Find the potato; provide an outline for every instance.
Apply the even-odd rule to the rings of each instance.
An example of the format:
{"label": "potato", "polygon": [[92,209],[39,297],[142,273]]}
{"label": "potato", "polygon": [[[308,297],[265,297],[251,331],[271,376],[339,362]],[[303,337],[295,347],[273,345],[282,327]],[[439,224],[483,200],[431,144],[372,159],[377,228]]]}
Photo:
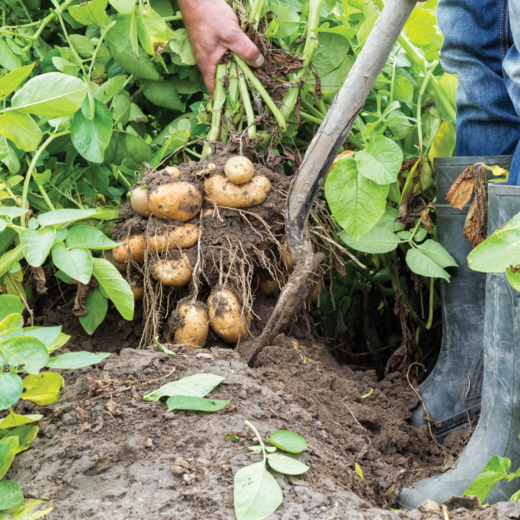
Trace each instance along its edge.
{"label": "potato", "polygon": [[176,249],[181,248],[185,249],[191,247],[197,243],[199,236],[199,227],[193,224],[185,224],[169,230],[165,233],[160,235],[148,235],[148,244],[152,251],[159,253],[163,253],[171,249]]}
{"label": "potato", "polygon": [[114,258],[113,254],[111,250],[103,250],[102,255],[105,260],[107,260],[113,265],[121,272],[123,273],[127,271],[127,265],[129,264],[123,263],[119,263],[114,260]]}
{"label": "potato", "polygon": [[160,259],[152,265],[151,271],[153,276],[167,286],[176,287],[180,287],[185,285],[190,282],[192,275],[192,270],[189,259],[184,253],[180,258],[172,260],[173,259]]}
{"label": "potato", "polygon": [[264,280],[260,281],[259,286],[260,290],[262,291],[265,296],[270,296],[276,293],[280,290],[280,285],[277,280],[269,279],[271,280]]}
{"label": "potato", "polygon": [[132,291],[134,297],[134,301],[139,301],[143,298],[144,294],[144,287],[142,278],[138,276],[132,276],[130,283],[130,287]]}
{"label": "potato", "polygon": [[170,342],[170,330],[172,318],[171,319],[171,315],[167,320],[167,322],[163,329],[162,334],[163,338],[168,342]]}
{"label": "potato", "polygon": [[224,177],[220,175],[213,175],[204,182],[204,191],[207,198],[213,202],[220,206],[232,208],[250,208],[262,204],[265,200],[270,189],[270,182],[266,177],[260,176],[255,176],[248,182],[242,185],[238,186],[230,182]]}
{"label": "potato", "polygon": [[182,222],[186,222],[196,216],[200,211],[202,204],[202,195],[194,185],[186,182],[176,182],[159,186],[152,191],[149,196],[149,206],[153,215],[161,219],[165,219],[178,220]]}
{"label": "potato", "polygon": [[114,260],[121,264],[128,264],[129,258],[128,252],[135,262],[140,263],[144,261],[146,245],[146,241],[142,233],[137,235],[132,235],[123,241],[123,244],[112,250]]}
{"label": "potato", "polygon": [[172,167],[168,166],[161,172],[164,174],[168,175],[174,180],[175,180],[179,177],[181,173],[180,169],[176,167]]}
{"label": "potato", "polygon": [[151,212],[149,208],[148,199],[148,195],[147,190],[140,187],[138,187],[130,193],[130,201],[133,209],[136,213],[145,218],[149,218]]}
{"label": "potato", "polygon": [[247,335],[248,323],[241,304],[235,294],[232,291],[216,285],[208,299],[208,306],[210,321],[210,325],[213,331],[225,341],[232,344],[235,344],[245,339]]}
{"label": "potato", "polygon": [[251,180],[254,174],[254,165],[247,157],[236,156],[231,158],[226,162],[225,169],[225,175],[231,182],[237,185],[241,185]]}
{"label": "potato", "polygon": [[206,342],[209,330],[209,318],[206,306],[200,302],[196,302],[190,303],[188,299],[183,301],[179,302],[178,312],[180,320],[180,326],[176,329],[174,338],[176,344],[180,344],[187,348],[195,349],[203,347]]}

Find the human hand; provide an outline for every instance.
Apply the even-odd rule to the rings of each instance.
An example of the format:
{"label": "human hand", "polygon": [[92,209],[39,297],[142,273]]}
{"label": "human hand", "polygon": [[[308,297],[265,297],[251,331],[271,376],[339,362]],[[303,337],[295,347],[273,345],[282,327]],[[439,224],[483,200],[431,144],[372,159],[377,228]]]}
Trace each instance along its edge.
{"label": "human hand", "polygon": [[210,93],[213,93],[215,86],[215,76],[217,64],[228,49],[235,53],[243,59],[252,67],[261,67],[264,62],[264,58],[256,46],[240,28],[236,15],[224,0],[179,0],[179,4],[195,58],[204,78],[205,83]]}

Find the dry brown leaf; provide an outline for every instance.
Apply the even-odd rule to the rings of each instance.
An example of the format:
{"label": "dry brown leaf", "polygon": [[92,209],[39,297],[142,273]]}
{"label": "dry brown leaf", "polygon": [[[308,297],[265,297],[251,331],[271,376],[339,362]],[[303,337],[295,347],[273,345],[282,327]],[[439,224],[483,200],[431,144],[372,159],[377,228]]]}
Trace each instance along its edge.
{"label": "dry brown leaf", "polygon": [[87,411],[83,409],[78,405],[76,409],[76,416],[80,422],[85,423],[89,421],[90,419],[90,413]]}
{"label": "dry brown leaf", "polygon": [[465,222],[463,234],[472,244],[473,248],[474,248],[484,241],[487,237],[485,230],[487,215],[487,206],[485,186],[485,181],[481,175],[475,183],[475,196],[467,215]]}
{"label": "dry brown leaf", "polygon": [[471,165],[459,176],[448,192],[446,199],[456,209],[462,209],[470,200],[475,186],[476,176]]}
{"label": "dry brown leaf", "polygon": [[87,314],[87,310],[85,306],[85,303],[90,289],[90,285],[85,285],[75,280],[72,280],[72,283],[77,286],[77,291],[74,303],[73,314],[76,316],[83,316]]}
{"label": "dry brown leaf", "polygon": [[41,294],[47,293],[47,289],[45,285],[46,283],[46,279],[45,274],[43,268],[40,266],[36,268],[32,268],[33,276],[36,279],[37,283],[37,292]]}
{"label": "dry brown leaf", "polygon": [[109,412],[110,412],[115,416],[120,416],[124,415],[124,412],[122,407],[117,402],[112,399],[110,399],[105,405]]}
{"label": "dry brown leaf", "polygon": [[421,212],[421,222],[424,228],[426,228],[430,233],[432,230],[432,223],[429,212],[425,210]]}

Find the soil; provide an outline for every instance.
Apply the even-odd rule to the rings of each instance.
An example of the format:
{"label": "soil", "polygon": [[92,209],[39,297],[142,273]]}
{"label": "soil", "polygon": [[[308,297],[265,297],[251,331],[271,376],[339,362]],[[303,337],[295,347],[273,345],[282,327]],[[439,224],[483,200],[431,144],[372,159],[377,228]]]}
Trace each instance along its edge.
{"label": "soil", "polygon": [[[397,511],[390,509],[397,493],[396,486],[433,475],[444,462],[442,451],[423,427],[416,430],[407,424],[418,398],[397,372],[379,381],[374,371],[353,370],[336,362],[325,346],[298,322],[289,336],[281,335],[260,353],[254,370],[246,366],[234,349],[218,347],[195,350],[176,348],[175,358],[150,348],[136,350],[142,328],[138,321],[124,322],[113,311],[92,338],[81,332],[76,318],[70,314],[72,302],[59,308],[45,309],[39,322],[46,326],[58,323],[73,337],[62,351],[87,350],[113,352],[109,359],[95,366],[75,371],[61,371],[66,381],[64,396],[57,405],[36,409],[45,415],[39,435],[30,449],[17,456],[7,477],[20,482],[27,496],[51,498],[54,509],[47,517],[51,520],[118,520],[154,518],[233,520],[233,476],[242,466],[261,460],[247,448],[253,444],[251,431],[243,424],[247,420],[253,423],[263,436],[281,428],[293,431],[308,440],[308,449],[296,458],[311,467],[305,475],[294,477],[273,473],[284,493],[284,503],[268,520],[340,520],[441,520],[441,512]],[[171,381],[202,372],[220,375],[227,379],[211,393],[211,398],[233,400],[223,411],[213,414],[168,412],[164,403],[144,401],[142,396]],[[449,512],[450,520],[520,519],[520,503],[497,504],[479,513],[460,507]],[[15,408],[18,413],[36,413],[35,405],[23,401]],[[356,463],[363,470],[364,480],[354,472]],[[460,449],[460,442],[451,442],[453,449]]]}

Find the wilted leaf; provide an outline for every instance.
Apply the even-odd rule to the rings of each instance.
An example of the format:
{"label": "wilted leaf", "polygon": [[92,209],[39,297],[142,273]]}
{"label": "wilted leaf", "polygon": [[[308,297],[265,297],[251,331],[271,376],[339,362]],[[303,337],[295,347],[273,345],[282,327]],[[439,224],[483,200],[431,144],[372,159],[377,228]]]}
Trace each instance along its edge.
{"label": "wilted leaf", "polygon": [[470,167],[462,173],[457,179],[450,189],[445,199],[456,209],[461,209],[470,201],[475,184],[476,178],[472,167]]}

